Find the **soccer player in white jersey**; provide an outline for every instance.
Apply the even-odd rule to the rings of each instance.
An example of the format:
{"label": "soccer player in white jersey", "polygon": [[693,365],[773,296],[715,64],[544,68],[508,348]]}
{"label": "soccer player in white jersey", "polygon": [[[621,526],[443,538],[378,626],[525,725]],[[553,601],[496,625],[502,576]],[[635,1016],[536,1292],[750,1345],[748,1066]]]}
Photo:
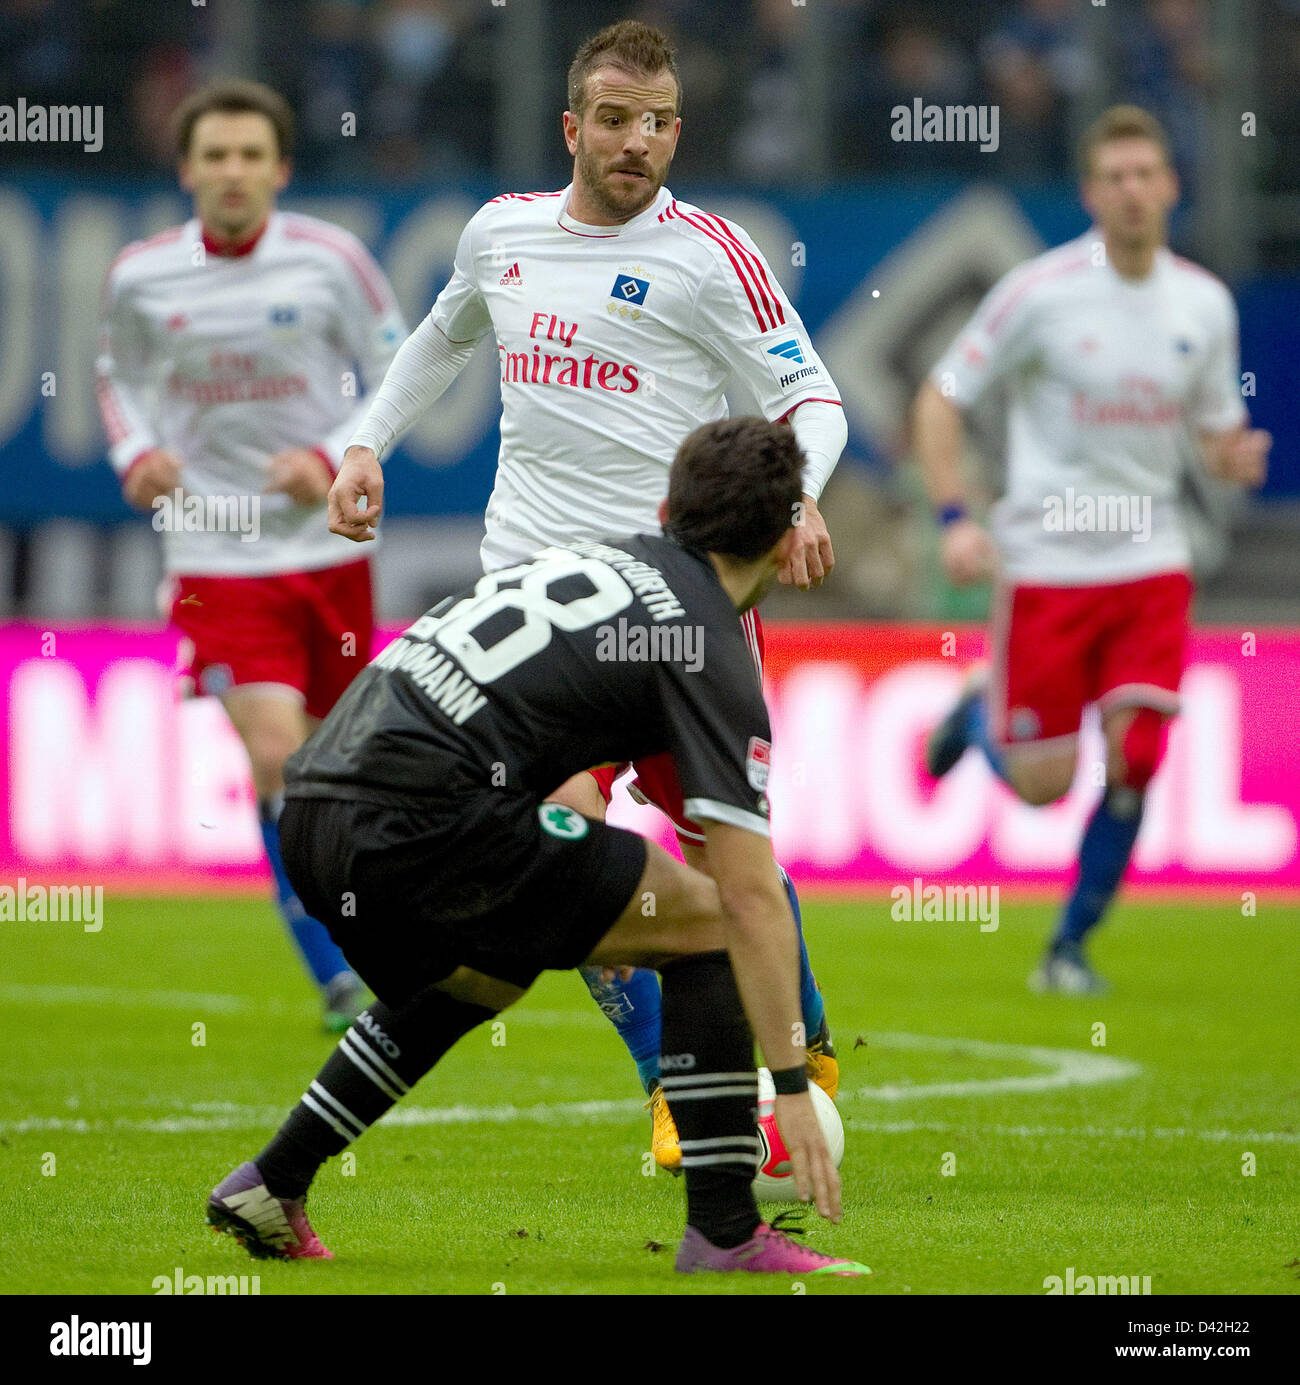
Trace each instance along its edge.
{"label": "soccer player in white jersey", "polygon": [[[1035,990],[1075,993],[1104,989],[1082,948],[1117,891],[1141,825],[1145,793],[1162,757],[1167,721],[1176,713],[1188,631],[1191,555],[1176,501],[1189,432],[1213,476],[1253,487],[1264,479],[1270,435],[1250,428],[1240,389],[1236,312],[1229,291],[1216,277],[1166,248],[1166,220],[1179,193],[1160,123],[1140,108],[1120,105],[1103,113],[1081,145],[1082,200],[1095,225],[1082,236],[1011,271],[992,289],[919,392],[914,413],[916,451],[942,532],[942,559],[950,581],[969,584],[997,570],[989,674],[973,676],[958,704],[927,742],[927,766],[936,778],[948,772],[969,746],[982,746],[995,770],[1024,802],[1044,805],[1065,795],[1074,777],[1077,737],[1085,704],[1099,706],[1107,756],[1105,788],[1081,839],[1078,876],[1042,965],[1029,980]],[[1007,491],[992,513],[992,536],[967,513],[960,469],[964,413],[995,380],[1010,384]]]}
{"label": "soccer player in white jersey", "polygon": [[260,84],[226,79],[192,94],[176,114],[181,184],[195,199],[191,221],[124,249],[108,273],[97,375],[99,401],[115,467],[129,503],[154,513],[172,591],[171,618],[186,639],[189,689],[219,697],[248,751],[278,906],[324,999],[326,1028],[343,1030],[363,1005],[361,985],[323,926],[305,914],[284,872],[277,839],[283,764],[370,658],[372,615],[370,562],[326,526],[326,495],[365,404],[356,377],[372,388],[382,376],[407,331],[383,274],[352,234],[315,218],[278,212],[274,202],[289,180],[293,119],[284,98]]}
{"label": "soccer player in white jersey", "polygon": [[[726,415],[724,390],[733,374],[746,382],[769,421],[788,420],[807,459],[799,542],[781,577],[803,589],[819,584],[833,565],[833,549],[816,503],[847,438],[840,397],[775,275],[747,234],[733,223],[677,200],[664,185],[681,127],[681,92],[672,51],[658,30],[628,20],[603,30],[581,46],[570,68],[563,136],[574,159],[573,182],[561,192],[504,194],[480,209],[460,236],[452,278],[393,364],[330,492],[331,528],[361,542],[371,537],[381,512],[383,484],[379,460],[396,436],[439,397],[489,331],[496,335],[503,406],[499,468],[487,511],[482,560],[488,572],[521,561],[544,546],[659,529],[657,514],[675,449],[693,428]],[[652,1101],[655,1156],[665,1168],[677,1168],[681,1152],[658,1084],[659,992],[649,972],[605,981],[589,972],[587,983],[627,1043]],[[686,816],[669,756],[637,763],[637,790],[672,818],[688,863],[704,868],[703,831]],[[802,994],[810,1074],[834,1096],[839,1076],[824,1010],[804,952]],[[553,796],[590,817],[603,818],[617,766],[571,779]],[[761,630],[755,617],[745,619],[755,661],[761,661]]]}

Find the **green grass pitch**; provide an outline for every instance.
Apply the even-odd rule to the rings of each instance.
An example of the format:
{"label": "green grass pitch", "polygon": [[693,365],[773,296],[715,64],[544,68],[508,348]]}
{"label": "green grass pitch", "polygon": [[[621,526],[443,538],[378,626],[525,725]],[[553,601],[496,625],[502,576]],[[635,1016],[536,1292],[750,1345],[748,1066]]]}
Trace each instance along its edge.
{"label": "green grass pitch", "polygon": [[[644,1173],[649,1134],[630,1061],[576,975],[547,975],[497,1032],[476,1030],[397,1110],[356,1145],[353,1171],[331,1160],[312,1189],[312,1222],[338,1258],[328,1263],[256,1263],[203,1225],[203,1197],[229,1167],[259,1150],[330,1051],[313,998],[268,903],[246,900],[109,898],[97,935],[71,924],[7,923],[0,934],[0,988],[7,1039],[0,1089],[0,1215],[10,1252],[0,1262],[0,1292],[151,1294],[156,1276],[258,1274],[261,1293],[792,1293],[790,1280],[674,1275],[671,1263],[684,1212],[680,1182]],[[809,1280],[807,1294],[1042,1294],[1048,1275],[1150,1275],[1152,1293],[1297,1293],[1300,1278],[1300,1069],[1296,1061],[1297,907],[1262,896],[1255,917],[1242,917],[1238,900],[1161,902],[1130,896],[1098,936],[1093,956],[1116,986],[1108,998],[1036,998],[1024,987],[1055,910],[1046,902],[1003,901],[999,930],[982,934],[976,923],[894,923],[887,898],[805,902],[807,934],[840,1049],[846,1141],[843,1223],[808,1222],[811,1244],[870,1263],[870,1281]]]}

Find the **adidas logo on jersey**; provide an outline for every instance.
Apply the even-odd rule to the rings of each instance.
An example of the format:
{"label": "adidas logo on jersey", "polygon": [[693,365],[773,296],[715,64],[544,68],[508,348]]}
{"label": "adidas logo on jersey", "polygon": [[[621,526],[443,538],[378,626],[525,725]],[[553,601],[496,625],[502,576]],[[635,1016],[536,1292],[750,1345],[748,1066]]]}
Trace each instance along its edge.
{"label": "adidas logo on jersey", "polygon": [[502,277],[499,282],[501,286],[522,287],[523,281],[517,262],[514,262]]}

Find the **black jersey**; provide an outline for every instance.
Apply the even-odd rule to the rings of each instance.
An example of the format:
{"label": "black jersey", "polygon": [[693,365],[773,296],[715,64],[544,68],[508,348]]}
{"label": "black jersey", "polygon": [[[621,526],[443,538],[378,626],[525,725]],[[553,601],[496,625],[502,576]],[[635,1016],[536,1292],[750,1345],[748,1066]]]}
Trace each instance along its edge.
{"label": "black jersey", "polygon": [[528,562],[484,575],[470,593],[449,597],[419,619],[361,672],[319,728],[285,764],[287,798],[323,797],[444,807],[479,795],[500,805],[537,804],[574,773],[598,765],[672,752],[688,816],[726,822],[767,835],[770,731],[766,707],[735,608],[706,556],[662,536],[638,536],[545,549]]}

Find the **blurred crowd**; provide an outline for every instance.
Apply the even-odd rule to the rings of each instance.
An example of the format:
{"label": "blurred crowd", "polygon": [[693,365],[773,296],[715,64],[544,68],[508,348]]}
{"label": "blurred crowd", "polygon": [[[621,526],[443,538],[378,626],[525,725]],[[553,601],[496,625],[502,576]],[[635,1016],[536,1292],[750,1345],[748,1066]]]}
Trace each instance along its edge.
{"label": "blurred crowd", "polygon": [[[1180,165],[1190,168],[1217,75],[1209,0],[1138,0],[1101,9],[1089,0],[989,0],[957,5],[934,0],[818,0],[819,41],[810,51],[806,42],[811,8],[797,0],[510,0],[544,7],[542,62],[557,128],[553,167],[538,170],[539,183],[565,175],[558,130],[566,65],[578,41],[605,23],[632,15],[667,29],[678,46],[690,135],[679,151],[677,179],[720,177],[766,187],[797,179],[813,166],[832,179],[871,173],[990,172],[1002,177],[1049,178],[1070,174],[1072,113],[1094,93],[1137,101],[1158,113],[1170,130]],[[199,5],[173,0],[0,0],[0,99],[103,104],[108,134],[96,167],[113,172],[165,171],[172,162],[167,119],[182,95],[207,75],[243,68],[286,91],[301,116],[299,168],[306,173],[357,180],[411,181],[491,168],[499,153],[498,101],[511,98],[499,40],[507,9],[493,0],[238,0]],[[990,103],[1000,108],[1000,146],[993,166],[971,143],[898,144],[891,139],[889,111],[918,99],[938,104]],[[1257,13],[1258,62],[1284,111],[1300,71],[1300,4],[1295,0],[1250,0]],[[83,166],[75,149],[13,145],[0,149],[4,160]]]}

